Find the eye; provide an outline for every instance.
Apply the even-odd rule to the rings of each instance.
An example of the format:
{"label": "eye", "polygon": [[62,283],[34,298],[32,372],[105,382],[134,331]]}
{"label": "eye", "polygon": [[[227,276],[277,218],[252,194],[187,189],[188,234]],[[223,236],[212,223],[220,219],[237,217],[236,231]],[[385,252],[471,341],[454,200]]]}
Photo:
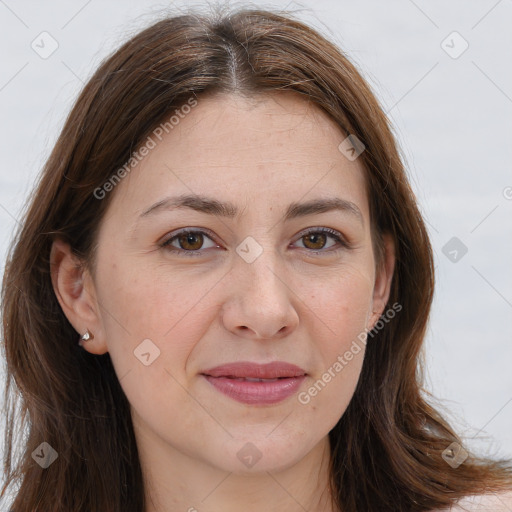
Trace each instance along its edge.
{"label": "eye", "polygon": [[[201,256],[203,253],[202,249],[206,249],[219,246],[206,231],[187,228],[176,233],[161,244],[161,247],[179,256]],[[350,245],[340,233],[330,228],[311,228],[302,234],[298,240],[303,241],[303,248],[310,249],[308,253],[318,254],[327,253],[334,253],[343,248],[349,249]],[[204,244],[208,239],[211,245],[205,246]],[[340,246],[335,250],[329,250],[336,245]],[[333,242],[329,245],[327,245],[330,238]]]}
{"label": "eye", "polygon": [[[313,254],[317,253],[332,252],[337,252],[337,250],[332,251],[328,251],[324,249],[330,249],[334,246],[339,245],[338,250],[342,248],[350,248],[348,243],[340,233],[330,228],[312,228],[302,234],[299,240],[303,241],[303,247],[310,249]],[[328,246],[327,243],[329,238],[335,241]]]}
{"label": "eye", "polygon": [[205,231],[199,230],[184,229],[165,241],[161,246],[165,248],[171,252],[181,256],[194,256],[201,255],[200,249],[204,249],[205,239],[210,240],[211,245],[207,247],[219,247]]}

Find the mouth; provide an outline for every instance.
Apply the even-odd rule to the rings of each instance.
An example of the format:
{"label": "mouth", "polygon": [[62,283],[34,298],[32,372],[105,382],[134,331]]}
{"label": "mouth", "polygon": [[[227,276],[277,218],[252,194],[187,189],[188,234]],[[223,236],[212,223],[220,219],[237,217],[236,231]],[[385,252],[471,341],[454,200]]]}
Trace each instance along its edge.
{"label": "mouth", "polygon": [[207,370],[201,374],[216,390],[239,402],[251,405],[271,405],[281,402],[296,392],[308,374],[301,368],[292,364],[278,361],[273,363],[261,364],[246,362],[239,362],[226,364]]}

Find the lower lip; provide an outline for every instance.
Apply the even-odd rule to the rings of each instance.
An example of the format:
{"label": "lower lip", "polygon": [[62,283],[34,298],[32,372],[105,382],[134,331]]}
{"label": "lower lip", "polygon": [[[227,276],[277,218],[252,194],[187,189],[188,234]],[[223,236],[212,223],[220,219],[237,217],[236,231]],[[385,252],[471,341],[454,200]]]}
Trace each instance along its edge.
{"label": "lower lip", "polygon": [[297,391],[306,376],[284,378],[269,382],[256,382],[240,380],[223,377],[214,377],[207,375],[203,375],[216,389],[234,400],[247,404],[256,405],[268,405],[280,402],[292,395]]}

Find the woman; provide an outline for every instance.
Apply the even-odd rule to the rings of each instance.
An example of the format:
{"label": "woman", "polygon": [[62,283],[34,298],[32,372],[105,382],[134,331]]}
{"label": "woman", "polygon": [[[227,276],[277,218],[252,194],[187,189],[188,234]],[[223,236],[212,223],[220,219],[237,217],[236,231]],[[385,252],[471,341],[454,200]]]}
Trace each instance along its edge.
{"label": "woman", "polygon": [[[145,511],[194,510],[428,511],[461,509],[471,496],[510,504],[512,483],[511,463],[479,459],[468,452],[444,418],[426,401],[416,372],[432,299],[434,279],[431,247],[386,118],[365,82],[341,51],[311,29],[287,15],[244,9],[211,18],[197,13],[165,19],[136,35],[103,63],[81,93],[52,152],[10,252],[3,281],[3,324],[8,374],[7,398],[18,388],[22,415],[17,420],[14,403],[7,417],[6,485],[20,485],[11,511]],[[13,437],[25,423],[29,431],[19,462],[12,459]]]}

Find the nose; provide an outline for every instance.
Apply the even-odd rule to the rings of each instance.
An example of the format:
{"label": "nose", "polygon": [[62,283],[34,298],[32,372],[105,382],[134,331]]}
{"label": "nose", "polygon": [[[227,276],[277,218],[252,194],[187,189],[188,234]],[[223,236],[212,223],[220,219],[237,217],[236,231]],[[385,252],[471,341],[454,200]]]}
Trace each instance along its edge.
{"label": "nose", "polygon": [[277,262],[273,251],[268,250],[263,252],[254,262],[248,263],[240,259],[235,262],[234,267],[230,273],[230,285],[226,286],[226,300],[222,309],[222,319],[224,327],[238,336],[253,339],[273,339],[285,337],[291,333],[298,325],[299,319],[294,303],[299,300],[282,265]]}

